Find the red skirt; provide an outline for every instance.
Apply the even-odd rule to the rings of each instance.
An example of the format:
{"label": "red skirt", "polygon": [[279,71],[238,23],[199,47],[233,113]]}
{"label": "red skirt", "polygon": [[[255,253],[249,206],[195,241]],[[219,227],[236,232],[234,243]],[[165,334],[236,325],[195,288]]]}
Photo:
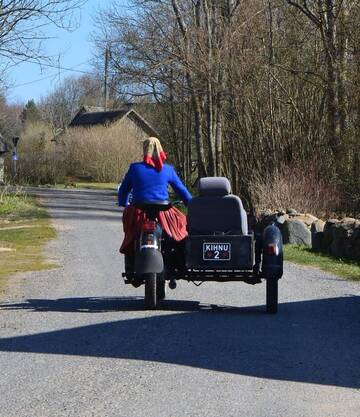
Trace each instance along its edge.
{"label": "red skirt", "polygon": [[[143,223],[148,220],[145,212],[131,205],[126,207],[123,213],[123,219],[124,239],[120,248],[120,252],[124,254],[132,253],[135,240],[140,236]],[[170,237],[176,241],[180,241],[187,237],[187,221],[186,217],[182,212],[172,206],[169,210],[159,212],[159,222],[164,232]]]}

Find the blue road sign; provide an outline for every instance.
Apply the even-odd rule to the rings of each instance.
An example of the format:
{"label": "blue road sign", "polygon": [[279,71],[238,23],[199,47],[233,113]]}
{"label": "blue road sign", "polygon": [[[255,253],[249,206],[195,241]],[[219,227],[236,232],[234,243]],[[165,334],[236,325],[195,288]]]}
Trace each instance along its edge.
{"label": "blue road sign", "polygon": [[13,161],[18,161],[18,155],[15,153],[13,153],[12,158]]}

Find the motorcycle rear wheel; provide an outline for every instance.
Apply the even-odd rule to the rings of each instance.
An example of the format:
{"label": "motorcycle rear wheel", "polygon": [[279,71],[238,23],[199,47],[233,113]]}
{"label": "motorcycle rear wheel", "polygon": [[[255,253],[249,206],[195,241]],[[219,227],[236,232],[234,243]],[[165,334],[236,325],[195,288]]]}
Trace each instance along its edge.
{"label": "motorcycle rear wheel", "polygon": [[158,301],[163,300],[166,298],[166,281],[159,279],[159,277],[158,276],[157,283],[157,297]]}
{"label": "motorcycle rear wheel", "polygon": [[144,274],[145,286],[145,306],[146,308],[151,310],[156,309],[158,300],[157,293],[157,274],[155,273]]}

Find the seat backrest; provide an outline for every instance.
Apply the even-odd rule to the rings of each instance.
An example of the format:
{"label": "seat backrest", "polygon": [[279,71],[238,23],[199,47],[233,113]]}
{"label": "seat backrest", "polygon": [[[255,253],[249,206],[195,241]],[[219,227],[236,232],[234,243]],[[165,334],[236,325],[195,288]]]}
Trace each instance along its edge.
{"label": "seat backrest", "polygon": [[198,188],[199,196],[190,200],[188,207],[188,229],[190,235],[200,234],[201,235],[221,233],[237,234],[248,235],[247,215],[244,209],[240,198],[231,194],[231,188],[229,180],[224,177],[206,177],[199,180]]}

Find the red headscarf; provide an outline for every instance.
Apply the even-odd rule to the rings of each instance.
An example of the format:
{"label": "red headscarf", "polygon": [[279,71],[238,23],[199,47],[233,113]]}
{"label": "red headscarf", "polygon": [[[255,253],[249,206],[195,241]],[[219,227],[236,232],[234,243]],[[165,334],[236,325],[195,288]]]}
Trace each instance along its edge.
{"label": "red headscarf", "polygon": [[157,171],[161,171],[161,170],[166,159],[166,155],[159,140],[154,137],[150,137],[143,142],[144,158],[144,162],[149,165],[154,167]]}

